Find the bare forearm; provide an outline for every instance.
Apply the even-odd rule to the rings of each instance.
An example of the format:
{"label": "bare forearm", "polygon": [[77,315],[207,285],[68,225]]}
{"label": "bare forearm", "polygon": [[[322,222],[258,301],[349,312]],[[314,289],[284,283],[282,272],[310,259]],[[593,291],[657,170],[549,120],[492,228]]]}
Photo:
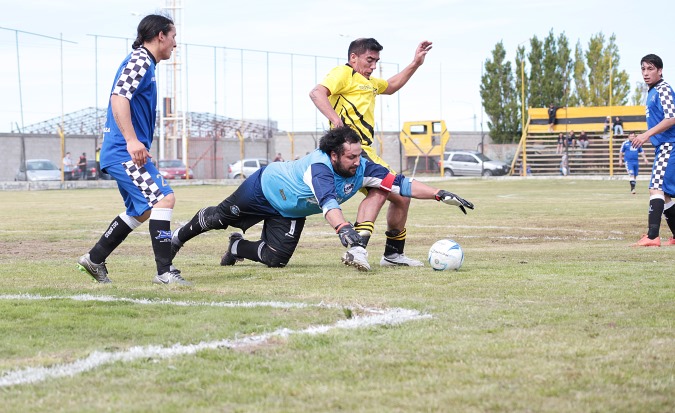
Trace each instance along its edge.
{"label": "bare forearm", "polygon": [[329,92],[323,85],[318,85],[311,90],[309,94],[310,98],[317,108],[333,125],[338,126],[343,126],[341,120],[338,115],[332,107],[328,98]]}
{"label": "bare forearm", "polygon": [[332,228],[336,228],[339,225],[346,222],[346,220],[341,209],[335,208],[328,211],[325,216],[326,220]]}
{"label": "bare forearm", "polygon": [[421,65],[413,62],[397,74],[393,76],[387,80],[388,84],[387,88],[383,94],[391,94],[395,93],[403,87],[409,80],[419,67]]}
{"label": "bare forearm", "polygon": [[113,116],[116,123],[126,142],[132,140],[137,140],[137,136],[133,127],[131,119],[130,103],[126,98],[116,95],[111,95],[111,103]]}
{"label": "bare forearm", "polygon": [[665,118],[660,122],[645,133],[649,138],[655,135],[663,132],[675,126],[675,118]]}
{"label": "bare forearm", "polygon": [[411,197],[418,199],[435,199],[435,195],[438,193],[439,189],[425,184],[417,180],[413,180],[411,190]]}

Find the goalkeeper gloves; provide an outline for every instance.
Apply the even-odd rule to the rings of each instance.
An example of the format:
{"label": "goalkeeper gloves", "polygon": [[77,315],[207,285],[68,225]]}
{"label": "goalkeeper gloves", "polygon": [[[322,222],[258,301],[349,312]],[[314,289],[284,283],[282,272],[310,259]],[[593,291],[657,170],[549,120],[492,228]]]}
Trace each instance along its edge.
{"label": "goalkeeper gloves", "polygon": [[335,228],[340,240],[345,247],[350,248],[353,246],[359,246],[365,248],[366,244],[361,236],[354,228],[352,224],[348,222],[346,222],[339,225]]}
{"label": "goalkeeper gloves", "polygon": [[465,215],[467,214],[465,207],[474,210],[474,205],[469,201],[464,199],[453,193],[444,190],[440,190],[435,194],[435,199],[449,205],[458,206]]}

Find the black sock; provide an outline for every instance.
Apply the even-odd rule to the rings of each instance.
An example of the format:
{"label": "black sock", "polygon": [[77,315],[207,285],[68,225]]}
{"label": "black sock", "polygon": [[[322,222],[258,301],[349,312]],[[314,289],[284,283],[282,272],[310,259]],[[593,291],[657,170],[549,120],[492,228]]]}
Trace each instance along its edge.
{"label": "black sock", "polygon": [[200,210],[186,225],[182,227],[178,233],[178,240],[182,243],[184,243],[200,234],[208,231],[212,229],[225,229],[229,226],[224,224],[220,225],[220,221],[218,221],[219,224],[216,228],[209,225],[210,220],[207,218],[216,213],[217,207],[208,207]]}
{"label": "black sock", "polygon": [[636,181],[635,180],[631,180],[630,182],[631,190],[632,191],[634,190],[636,185]]}
{"label": "black sock", "polygon": [[674,238],[675,238],[675,208],[673,207],[675,204],[672,200],[671,202],[669,202],[667,206],[664,206],[664,210],[663,214],[668,225],[672,233]]}
{"label": "black sock", "polygon": [[250,241],[242,239],[236,243],[236,253],[233,252],[233,254],[240,258],[243,258],[258,262],[262,262],[259,255],[259,251],[261,247],[265,242],[261,240],[255,241]]}
{"label": "black sock", "polygon": [[366,247],[372,234],[374,230],[374,223],[371,221],[365,221],[363,222],[355,222],[354,228],[361,236]]}
{"label": "black sock", "polygon": [[403,254],[405,244],[405,240],[407,233],[405,228],[401,230],[390,230],[385,232],[386,237],[385,250],[384,255],[389,256],[393,254]]}
{"label": "black sock", "polygon": [[171,244],[171,235],[170,222],[172,210],[167,208],[153,208],[149,221],[149,228],[158,274],[162,274],[169,271],[172,263]]}
{"label": "black sock", "polygon": [[664,211],[664,206],[665,202],[663,198],[651,198],[650,201],[650,206],[648,218],[648,239],[654,239],[659,237],[659,233],[661,220],[661,216]]}
{"label": "black sock", "polygon": [[119,215],[112,222],[96,244],[89,252],[91,261],[96,264],[99,264],[105,261],[108,256],[120,245],[133,230]]}

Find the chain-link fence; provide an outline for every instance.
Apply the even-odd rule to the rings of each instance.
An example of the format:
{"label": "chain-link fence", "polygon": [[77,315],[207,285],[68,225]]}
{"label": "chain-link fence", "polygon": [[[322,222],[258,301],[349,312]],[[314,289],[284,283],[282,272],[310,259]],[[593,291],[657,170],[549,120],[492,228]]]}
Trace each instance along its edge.
{"label": "chain-link fence", "polygon": [[[241,157],[243,142],[251,156],[273,157],[274,147],[268,140],[276,133],[310,135],[318,135],[328,127],[328,121],[316,109],[307,94],[334,67],[346,62],[346,49],[344,58],[182,43],[177,48],[171,60],[160,62],[157,70],[160,107],[158,121],[168,122],[173,116],[183,124],[186,132],[167,137],[164,157],[182,158],[184,150],[182,143],[185,138],[191,147],[186,151],[191,163],[209,177],[222,176],[225,161]],[[0,105],[0,135],[3,149],[0,179],[11,179],[20,163],[26,159],[45,158],[60,164],[65,151],[77,154],[84,152],[93,157],[102,135],[106,108],[114,74],[123,58],[131,51],[132,38],[88,34],[78,41],[10,28],[0,27],[0,75],[3,79],[3,99]],[[399,98],[395,95],[379,98],[376,122],[377,130],[399,131]],[[377,77],[388,78],[398,72],[399,64],[379,63]],[[58,134],[62,127],[65,133],[63,153]],[[314,142],[297,142],[305,148],[313,148]],[[258,127],[240,127],[244,123]],[[389,152],[399,154],[397,148]],[[157,127],[157,136],[163,128]]]}

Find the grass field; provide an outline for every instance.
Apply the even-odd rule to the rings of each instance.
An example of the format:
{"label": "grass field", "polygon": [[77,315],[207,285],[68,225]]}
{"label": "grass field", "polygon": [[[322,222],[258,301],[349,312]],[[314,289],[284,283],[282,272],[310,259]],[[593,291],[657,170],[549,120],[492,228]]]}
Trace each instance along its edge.
{"label": "grass field", "polygon": [[[379,219],[369,248],[372,271],[364,274],[339,263],[344,248],[320,215],[309,218],[299,248],[286,269],[269,269],[251,261],[228,268],[218,266],[230,230],[208,232],[185,245],[174,262],[195,287],[152,285],[154,263],[146,224],[133,233],[107,261],[113,285],[96,285],[76,270],[75,260],[92,246],[122,205],[116,189],[0,193],[0,396],[2,412],[112,411],[117,412],[328,412],[675,412],[675,247],[629,248],[645,230],[648,204],[645,181],[638,182],[638,195],[629,195],[627,181],[571,180],[451,180],[432,184],[460,194],[477,205],[468,215],[437,202],[413,200],[408,228],[407,254],[422,260],[433,241],[449,236],[464,246],[465,264],[459,272],[435,272],[430,269],[381,269],[378,264],[384,246],[384,218]],[[173,228],[191,218],[198,209],[218,203],[235,188],[215,186],[177,186]],[[420,316],[387,324],[359,322],[397,308]],[[343,205],[348,216],[354,218],[357,201]],[[80,365],[107,358],[108,362],[77,370]],[[260,228],[254,226],[246,237],[257,238]],[[664,221],[661,234],[664,239],[671,235]]]}

